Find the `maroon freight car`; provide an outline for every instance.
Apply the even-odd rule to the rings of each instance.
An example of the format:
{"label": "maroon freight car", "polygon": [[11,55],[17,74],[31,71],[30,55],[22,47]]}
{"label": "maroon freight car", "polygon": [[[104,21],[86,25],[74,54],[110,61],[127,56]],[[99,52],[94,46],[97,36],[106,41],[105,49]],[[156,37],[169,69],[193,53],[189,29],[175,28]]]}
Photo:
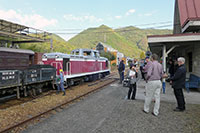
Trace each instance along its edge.
{"label": "maroon freight car", "polygon": [[40,53],[36,52],[34,56],[34,64],[43,64],[42,59],[42,57],[44,53]]}
{"label": "maroon freight car", "polygon": [[19,70],[24,69],[34,64],[34,52],[30,50],[16,49],[10,48],[6,48],[0,47],[0,70],[6,70],[15,69]]}

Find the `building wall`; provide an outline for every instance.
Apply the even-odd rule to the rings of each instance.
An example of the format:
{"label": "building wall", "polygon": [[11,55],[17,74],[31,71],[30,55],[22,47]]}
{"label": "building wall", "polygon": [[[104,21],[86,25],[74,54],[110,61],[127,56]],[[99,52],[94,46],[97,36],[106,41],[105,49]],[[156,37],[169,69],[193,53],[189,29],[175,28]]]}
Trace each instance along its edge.
{"label": "building wall", "polygon": [[196,75],[200,77],[200,42],[199,44],[194,46],[193,57],[193,73]]}
{"label": "building wall", "polygon": [[[193,74],[200,77],[200,51],[199,53],[200,49],[200,42],[192,42],[191,44],[183,45],[185,46],[177,47],[173,52],[172,51],[173,55],[171,53],[169,56],[169,57],[171,56],[172,58],[174,54],[175,57],[177,58],[183,56],[181,57],[185,57],[186,61],[185,63],[187,71],[187,76],[188,78],[190,74]],[[189,53],[192,52],[192,59],[193,57],[192,62],[193,62],[192,65],[192,72],[189,72],[189,60],[188,53]]]}
{"label": "building wall", "polygon": [[[199,53],[200,49],[200,42],[196,43],[193,43],[190,45],[186,47],[185,46],[182,50],[178,51],[181,52],[184,57],[185,57],[186,61],[185,63],[187,70],[188,75],[192,73],[193,74],[200,77],[200,51]],[[192,68],[192,72],[189,72],[189,60],[188,53],[189,53],[192,52],[192,56],[193,60],[191,61],[193,61]]]}

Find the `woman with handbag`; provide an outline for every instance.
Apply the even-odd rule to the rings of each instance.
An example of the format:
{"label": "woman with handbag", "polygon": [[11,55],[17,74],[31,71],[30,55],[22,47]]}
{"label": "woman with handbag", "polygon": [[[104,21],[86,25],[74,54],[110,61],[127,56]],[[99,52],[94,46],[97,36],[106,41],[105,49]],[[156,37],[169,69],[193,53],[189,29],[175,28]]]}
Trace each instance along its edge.
{"label": "woman with handbag", "polygon": [[[132,65],[134,66],[131,66],[129,72],[128,71],[129,84],[129,88],[127,100],[128,99],[132,98],[131,99],[131,100],[135,100],[136,92],[136,88],[137,76],[137,72],[136,65]],[[131,95],[132,93],[132,97]]]}

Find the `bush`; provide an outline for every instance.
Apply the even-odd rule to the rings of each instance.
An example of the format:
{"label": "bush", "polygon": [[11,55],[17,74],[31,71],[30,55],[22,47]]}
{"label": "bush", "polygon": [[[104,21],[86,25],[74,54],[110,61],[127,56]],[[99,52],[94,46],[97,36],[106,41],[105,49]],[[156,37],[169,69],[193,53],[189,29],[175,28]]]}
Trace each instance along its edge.
{"label": "bush", "polygon": [[117,58],[110,52],[102,52],[99,54],[103,57],[105,57],[110,61],[115,60]]}

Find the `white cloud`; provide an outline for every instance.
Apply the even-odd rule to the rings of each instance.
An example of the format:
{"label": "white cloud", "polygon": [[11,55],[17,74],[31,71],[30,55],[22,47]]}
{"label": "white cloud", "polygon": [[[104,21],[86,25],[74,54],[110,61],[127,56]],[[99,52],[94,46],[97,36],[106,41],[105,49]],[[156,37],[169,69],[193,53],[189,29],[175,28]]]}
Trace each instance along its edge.
{"label": "white cloud", "polygon": [[158,12],[156,11],[150,11],[152,12],[149,12],[142,14],[137,15],[140,17],[148,17],[152,16],[156,13]]}
{"label": "white cloud", "polygon": [[8,10],[9,11],[1,10],[0,11],[0,18],[2,19],[16,23],[23,24],[21,25],[29,26],[35,28],[41,29],[49,26],[55,26],[57,22],[57,20],[55,19],[48,19],[40,15],[33,13],[35,14],[23,14],[22,11]]}
{"label": "white cloud", "polygon": [[125,15],[128,16],[136,12],[136,10],[135,9],[131,9],[127,12],[126,13]]}
{"label": "white cloud", "polygon": [[146,14],[143,15],[145,16],[152,16],[154,14],[150,13],[146,13]]}
{"label": "white cloud", "polygon": [[123,17],[121,16],[115,16],[116,19],[121,19]]}
{"label": "white cloud", "polygon": [[65,14],[64,16],[65,20],[70,21],[78,21],[82,22],[86,21],[93,22],[101,22],[104,20],[102,18],[98,18],[92,15],[77,16],[70,14]]}

